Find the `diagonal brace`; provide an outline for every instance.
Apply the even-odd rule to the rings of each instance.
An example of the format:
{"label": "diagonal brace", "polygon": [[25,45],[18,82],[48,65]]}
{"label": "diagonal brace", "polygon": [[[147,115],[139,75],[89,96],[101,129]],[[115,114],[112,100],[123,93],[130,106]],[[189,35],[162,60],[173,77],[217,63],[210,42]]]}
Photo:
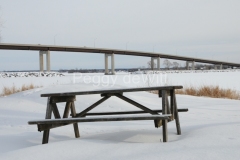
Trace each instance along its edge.
{"label": "diagonal brace", "polygon": [[134,101],[120,94],[115,94],[115,96],[133,105],[145,111],[145,112],[149,113],[153,115],[158,115],[158,112],[152,110]]}
{"label": "diagonal brace", "polygon": [[95,103],[91,105],[91,106],[87,108],[83,111],[75,115],[77,116],[74,117],[81,117],[85,116],[85,114],[97,106],[105,101],[112,96],[106,96],[104,97]]}

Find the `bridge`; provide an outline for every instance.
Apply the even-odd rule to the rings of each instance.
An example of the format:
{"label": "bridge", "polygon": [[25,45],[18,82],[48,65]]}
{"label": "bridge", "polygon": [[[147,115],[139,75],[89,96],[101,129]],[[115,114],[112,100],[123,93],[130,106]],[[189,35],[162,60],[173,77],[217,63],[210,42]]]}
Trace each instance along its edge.
{"label": "bridge", "polygon": [[[154,70],[160,70],[160,58],[172,59],[177,60],[186,61],[186,69],[189,69],[189,65],[191,64],[191,69],[194,70],[195,68],[195,62],[201,63],[214,64],[216,69],[217,67],[221,70],[223,65],[224,65],[232,67],[240,67],[240,64],[228,62],[205,59],[189,57],[173,55],[170,55],[161,53],[143,52],[139,51],[123,50],[114,49],[94,48],[85,47],[67,46],[48,45],[34,44],[16,44],[0,43],[0,49],[3,50],[24,50],[39,51],[39,63],[40,71],[44,71],[44,62],[43,55],[46,54],[46,70],[50,72],[50,51],[74,52],[94,53],[98,53],[106,55],[105,56],[105,74],[115,74],[115,62],[114,55],[118,54],[121,55],[126,55],[139,56],[150,57],[151,59],[152,64],[151,69]],[[108,67],[108,57],[111,57],[111,73],[109,72]],[[157,66],[155,69],[153,64],[154,64],[155,59],[157,62]]]}

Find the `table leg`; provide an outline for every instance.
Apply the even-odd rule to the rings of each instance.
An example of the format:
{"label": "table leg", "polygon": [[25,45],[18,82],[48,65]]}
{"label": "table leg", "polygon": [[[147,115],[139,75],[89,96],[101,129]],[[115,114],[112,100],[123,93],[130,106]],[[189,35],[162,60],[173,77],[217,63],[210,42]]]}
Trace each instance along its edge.
{"label": "table leg", "polygon": [[57,104],[56,103],[52,103],[51,105],[52,109],[55,119],[60,119],[61,117],[59,111],[57,107]]}
{"label": "table leg", "polygon": [[[167,96],[167,92],[166,90],[162,90],[162,112],[163,116],[165,114],[167,114],[167,99],[168,101]],[[162,127],[163,135],[163,142],[167,142],[168,141],[167,128],[167,124],[168,120],[162,120],[163,129]]]}
{"label": "table leg", "polygon": [[71,105],[71,102],[66,102],[65,110],[64,111],[63,118],[68,118],[69,113]]}
{"label": "table leg", "polygon": [[163,135],[163,142],[167,142],[168,140],[168,138],[167,131],[168,133],[167,128],[167,120],[163,120],[163,124],[162,122],[163,128],[162,127]]}
{"label": "table leg", "polygon": [[[80,137],[79,128],[78,127],[78,123],[73,123],[73,124],[75,135],[76,138]],[[76,111],[74,102],[71,102],[71,111],[72,117],[76,117]]]}
{"label": "table leg", "polygon": [[180,135],[181,135],[181,131],[179,118],[177,104],[175,92],[175,90],[173,90],[173,95],[174,109],[175,123],[176,121],[177,134]]}
{"label": "table leg", "polygon": [[167,113],[167,114],[171,114],[169,103],[168,96],[166,98]]}
{"label": "table leg", "polygon": [[[51,119],[52,111],[52,107],[50,102],[51,100],[50,96],[48,99],[46,113],[45,119]],[[43,144],[44,144],[48,143],[50,130],[45,130],[43,133],[42,145]]]}
{"label": "table leg", "polygon": [[174,90],[170,90],[170,109],[172,116],[171,115],[171,120],[174,120],[175,119],[174,115],[175,113],[174,100]]}

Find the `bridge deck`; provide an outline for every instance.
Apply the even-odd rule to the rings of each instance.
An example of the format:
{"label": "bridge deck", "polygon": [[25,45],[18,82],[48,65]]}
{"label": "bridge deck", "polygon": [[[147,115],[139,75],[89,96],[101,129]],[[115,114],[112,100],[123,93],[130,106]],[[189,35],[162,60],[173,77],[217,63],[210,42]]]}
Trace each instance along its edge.
{"label": "bridge deck", "polygon": [[83,47],[69,46],[62,46],[50,45],[30,44],[13,44],[1,43],[0,45],[0,49],[5,50],[24,50],[43,51],[48,51],[46,50],[53,51],[57,51],[72,52],[76,52],[95,53],[111,53],[123,55],[143,56],[148,57],[159,57],[163,58],[179,60],[188,61],[193,61],[201,63],[218,64],[227,65],[235,67],[240,67],[240,64],[228,62],[219,61],[204,59],[189,57],[170,55],[161,53],[143,52],[139,51],[123,50],[112,49],[96,48]]}

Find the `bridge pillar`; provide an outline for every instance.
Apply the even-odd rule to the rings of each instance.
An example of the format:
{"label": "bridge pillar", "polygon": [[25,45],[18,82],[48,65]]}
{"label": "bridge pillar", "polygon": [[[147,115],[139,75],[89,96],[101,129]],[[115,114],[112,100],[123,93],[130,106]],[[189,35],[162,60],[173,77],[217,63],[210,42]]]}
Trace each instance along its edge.
{"label": "bridge pillar", "polygon": [[189,65],[191,62],[191,70],[195,70],[195,61],[186,61],[186,70],[189,70]]}
{"label": "bridge pillar", "polygon": [[186,70],[189,70],[189,63],[190,62],[186,61]]}
{"label": "bridge pillar", "polygon": [[217,69],[222,70],[222,64],[218,65],[214,65],[214,69],[217,70]]}
{"label": "bridge pillar", "polygon": [[195,70],[195,61],[192,61],[192,70]]}
{"label": "bridge pillar", "polygon": [[44,63],[43,54],[40,50],[39,55],[39,63],[40,67],[39,65],[40,69],[40,72],[43,72],[44,68]]}
{"label": "bridge pillar", "polygon": [[44,70],[44,60],[43,55],[46,54],[46,69],[49,73],[50,71],[50,51],[40,51],[39,54],[39,60],[40,72],[43,72]]}
{"label": "bridge pillar", "polygon": [[105,75],[108,75],[109,74],[108,67],[108,54],[105,54]]}
{"label": "bridge pillar", "polygon": [[160,57],[157,57],[157,69],[160,70]]}
{"label": "bridge pillar", "polygon": [[155,68],[154,65],[154,60],[157,60],[157,68],[156,69],[159,70],[160,70],[160,57],[151,57],[151,70],[154,70]]}
{"label": "bridge pillar", "polygon": [[105,53],[105,75],[111,75],[109,74],[108,65],[108,58],[110,55],[111,59],[111,74],[114,75],[115,73],[115,66],[114,53],[110,54]]}
{"label": "bridge pillar", "polygon": [[114,54],[112,52],[111,57],[111,64],[112,74],[115,75],[115,65]]}
{"label": "bridge pillar", "polygon": [[220,66],[220,70],[222,70],[223,69],[223,65],[221,64]]}
{"label": "bridge pillar", "polygon": [[47,51],[46,54],[46,68],[49,73],[50,71],[50,51]]}
{"label": "bridge pillar", "polygon": [[154,59],[155,58],[151,57],[151,70],[154,70]]}

